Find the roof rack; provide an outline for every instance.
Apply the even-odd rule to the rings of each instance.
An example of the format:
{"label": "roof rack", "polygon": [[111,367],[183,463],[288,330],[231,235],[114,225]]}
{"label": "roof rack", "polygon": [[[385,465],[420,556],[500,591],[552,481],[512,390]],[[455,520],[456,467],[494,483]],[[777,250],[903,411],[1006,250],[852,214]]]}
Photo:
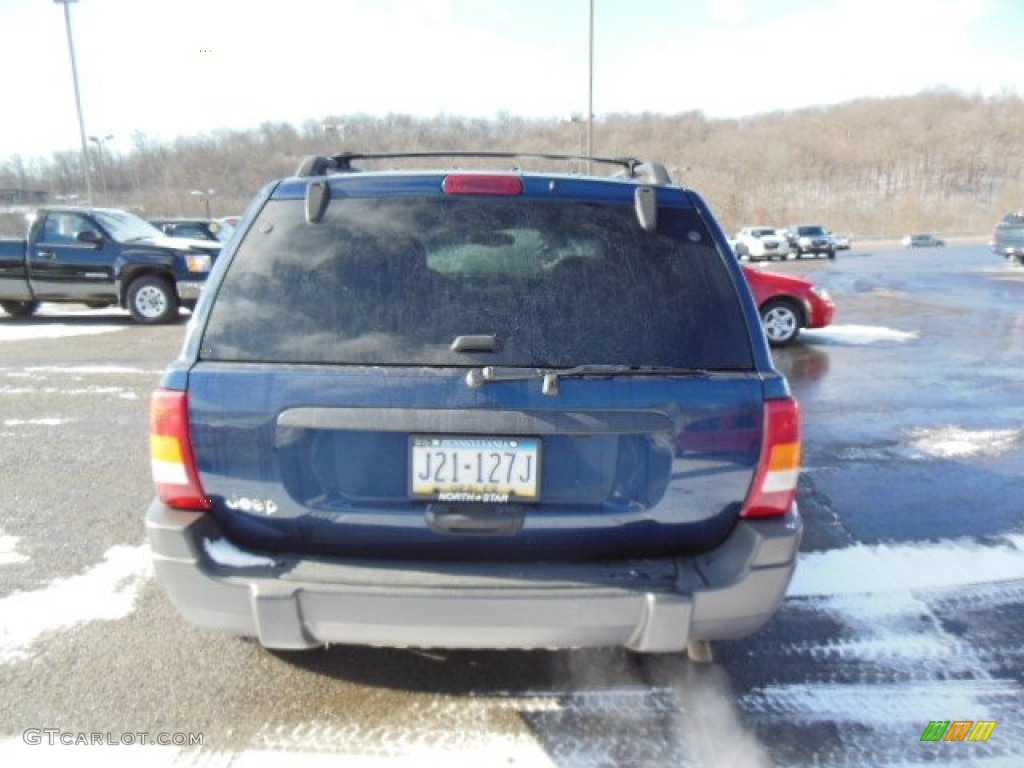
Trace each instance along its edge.
{"label": "roof rack", "polygon": [[397,153],[361,153],[347,152],[333,156],[311,155],[303,158],[295,175],[302,177],[326,175],[330,173],[350,173],[362,170],[352,165],[353,160],[445,158],[522,159],[584,162],[619,166],[623,169],[617,176],[635,179],[646,178],[656,185],[672,185],[672,178],[663,164],[626,157],[617,158],[535,153],[472,151],[437,151],[433,152]]}

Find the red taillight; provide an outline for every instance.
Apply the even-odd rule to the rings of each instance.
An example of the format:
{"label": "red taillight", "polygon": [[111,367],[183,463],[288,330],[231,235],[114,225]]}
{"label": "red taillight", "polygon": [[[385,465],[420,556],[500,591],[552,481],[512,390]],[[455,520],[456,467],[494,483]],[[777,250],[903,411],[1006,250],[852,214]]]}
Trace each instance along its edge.
{"label": "red taillight", "polygon": [[199,481],[192,452],[188,426],[188,400],[185,392],[159,389],[154,392],[151,399],[150,424],[150,453],[152,474],[160,500],[169,506],[184,509],[207,510],[211,507]]}
{"label": "red taillight", "polygon": [[789,511],[796,497],[801,455],[801,432],[799,407],[795,400],[789,399],[767,401],[764,410],[764,428],[761,454],[754,480],[741,512],[742,517],[762,517],[783,515]]}
{"label": "red taillight", "polygon": [[514,196],[523,194],[523,183],[521,178],[517,176],[485,174],[454,174],[446,177],[443,182],[443,191],[450,195],[475,195]]}

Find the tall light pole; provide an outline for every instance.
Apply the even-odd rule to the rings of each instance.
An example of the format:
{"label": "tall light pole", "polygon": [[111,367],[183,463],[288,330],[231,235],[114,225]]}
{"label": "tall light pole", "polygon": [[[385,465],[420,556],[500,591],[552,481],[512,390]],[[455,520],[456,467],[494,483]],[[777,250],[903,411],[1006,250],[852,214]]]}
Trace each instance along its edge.
{"label": "tall light pole", "polygon": [[[589,7],[589,52],[588,75],[588,106],[587,129],[587,153],[588,157],[593,157],[593,120],[594,116],[593,103],[594,61],[594,0],[590,0]],[[590,164],[588,161],[588,174],[590,170]]]}
{"label": "tall light pole", "polygon": [[89,140],[96,143],[97,149],[97,162],[100,175],[103,199],[103,204],[109,204],[107,184],[105,170],[104,143],[114,138],[112,134],[101,137],[90,135]]}
{"label": "tall light pole", "polygon": [[86,185],[89,203],[93,203],[93,190],[88,161],[88,153],[77,71],[76,59],[74,49],[69,6],[71,2],[77,2],[77,0],[53,0],[53,3],[64,5],[64,12],[69,53],[71,65],[77,114],[79,127],[82,170]]}
{"label": "tall light pole", "polygon": [[211,208],[212,199],[215,194],[215,190],[211,189],[205,191],[196,189],[190,192],[191,195],[199,197],[200,199],[205,205],[206,219],[212,219]]}

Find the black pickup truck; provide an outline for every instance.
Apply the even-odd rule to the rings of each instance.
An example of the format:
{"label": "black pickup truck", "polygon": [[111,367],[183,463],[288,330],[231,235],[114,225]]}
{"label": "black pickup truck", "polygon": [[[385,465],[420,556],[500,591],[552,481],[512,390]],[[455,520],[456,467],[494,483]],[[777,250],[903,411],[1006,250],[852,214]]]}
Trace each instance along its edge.
{"label": "black pickup truck", "polygon": [[0,240],[0,307],[12,316],[32,316],[41,302],[80,303],[95,308],[117,305],[128,309],[135,321],[148,324],[172,322],[177,316],[180,306],[193,307],[219,250],[219,244],[168,237],[143,219],[119,209],[53,206],[40,208],[30,216],[27,240]]}

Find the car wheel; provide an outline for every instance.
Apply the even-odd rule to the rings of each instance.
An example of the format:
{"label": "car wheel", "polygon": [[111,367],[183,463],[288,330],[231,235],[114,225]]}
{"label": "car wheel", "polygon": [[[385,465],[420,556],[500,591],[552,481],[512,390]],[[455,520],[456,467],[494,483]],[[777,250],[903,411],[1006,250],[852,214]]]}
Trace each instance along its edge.
{"label": "car wheel", "polygon": [[764,305],[760,311],[762,323],[766,337],[772,346],[784,346],[793,342],[799,334],[801,326],[801,320],[799,311],[791,302],[784,300],[773,300]]}
{"label": "car wheel", "polygon": [[28,317],[33,315],[37,310],[39,306],[39,301],[6,301],[0,302],[0,306],[8,314],[15,317]]}
{"label": "car wheel", "polygon": [[177,317],[179,307],[178,298],[171,283],[164,278],[153,276],[143,276],[132,282],[128,290],[128,308],[134,320],[144,324],[157,324],[170,322]]}
{"label": "car wheel", "polygon": [[836,257],[836,251],[833,249],[826,252],[826,255],[828,259],[835,259]]}

